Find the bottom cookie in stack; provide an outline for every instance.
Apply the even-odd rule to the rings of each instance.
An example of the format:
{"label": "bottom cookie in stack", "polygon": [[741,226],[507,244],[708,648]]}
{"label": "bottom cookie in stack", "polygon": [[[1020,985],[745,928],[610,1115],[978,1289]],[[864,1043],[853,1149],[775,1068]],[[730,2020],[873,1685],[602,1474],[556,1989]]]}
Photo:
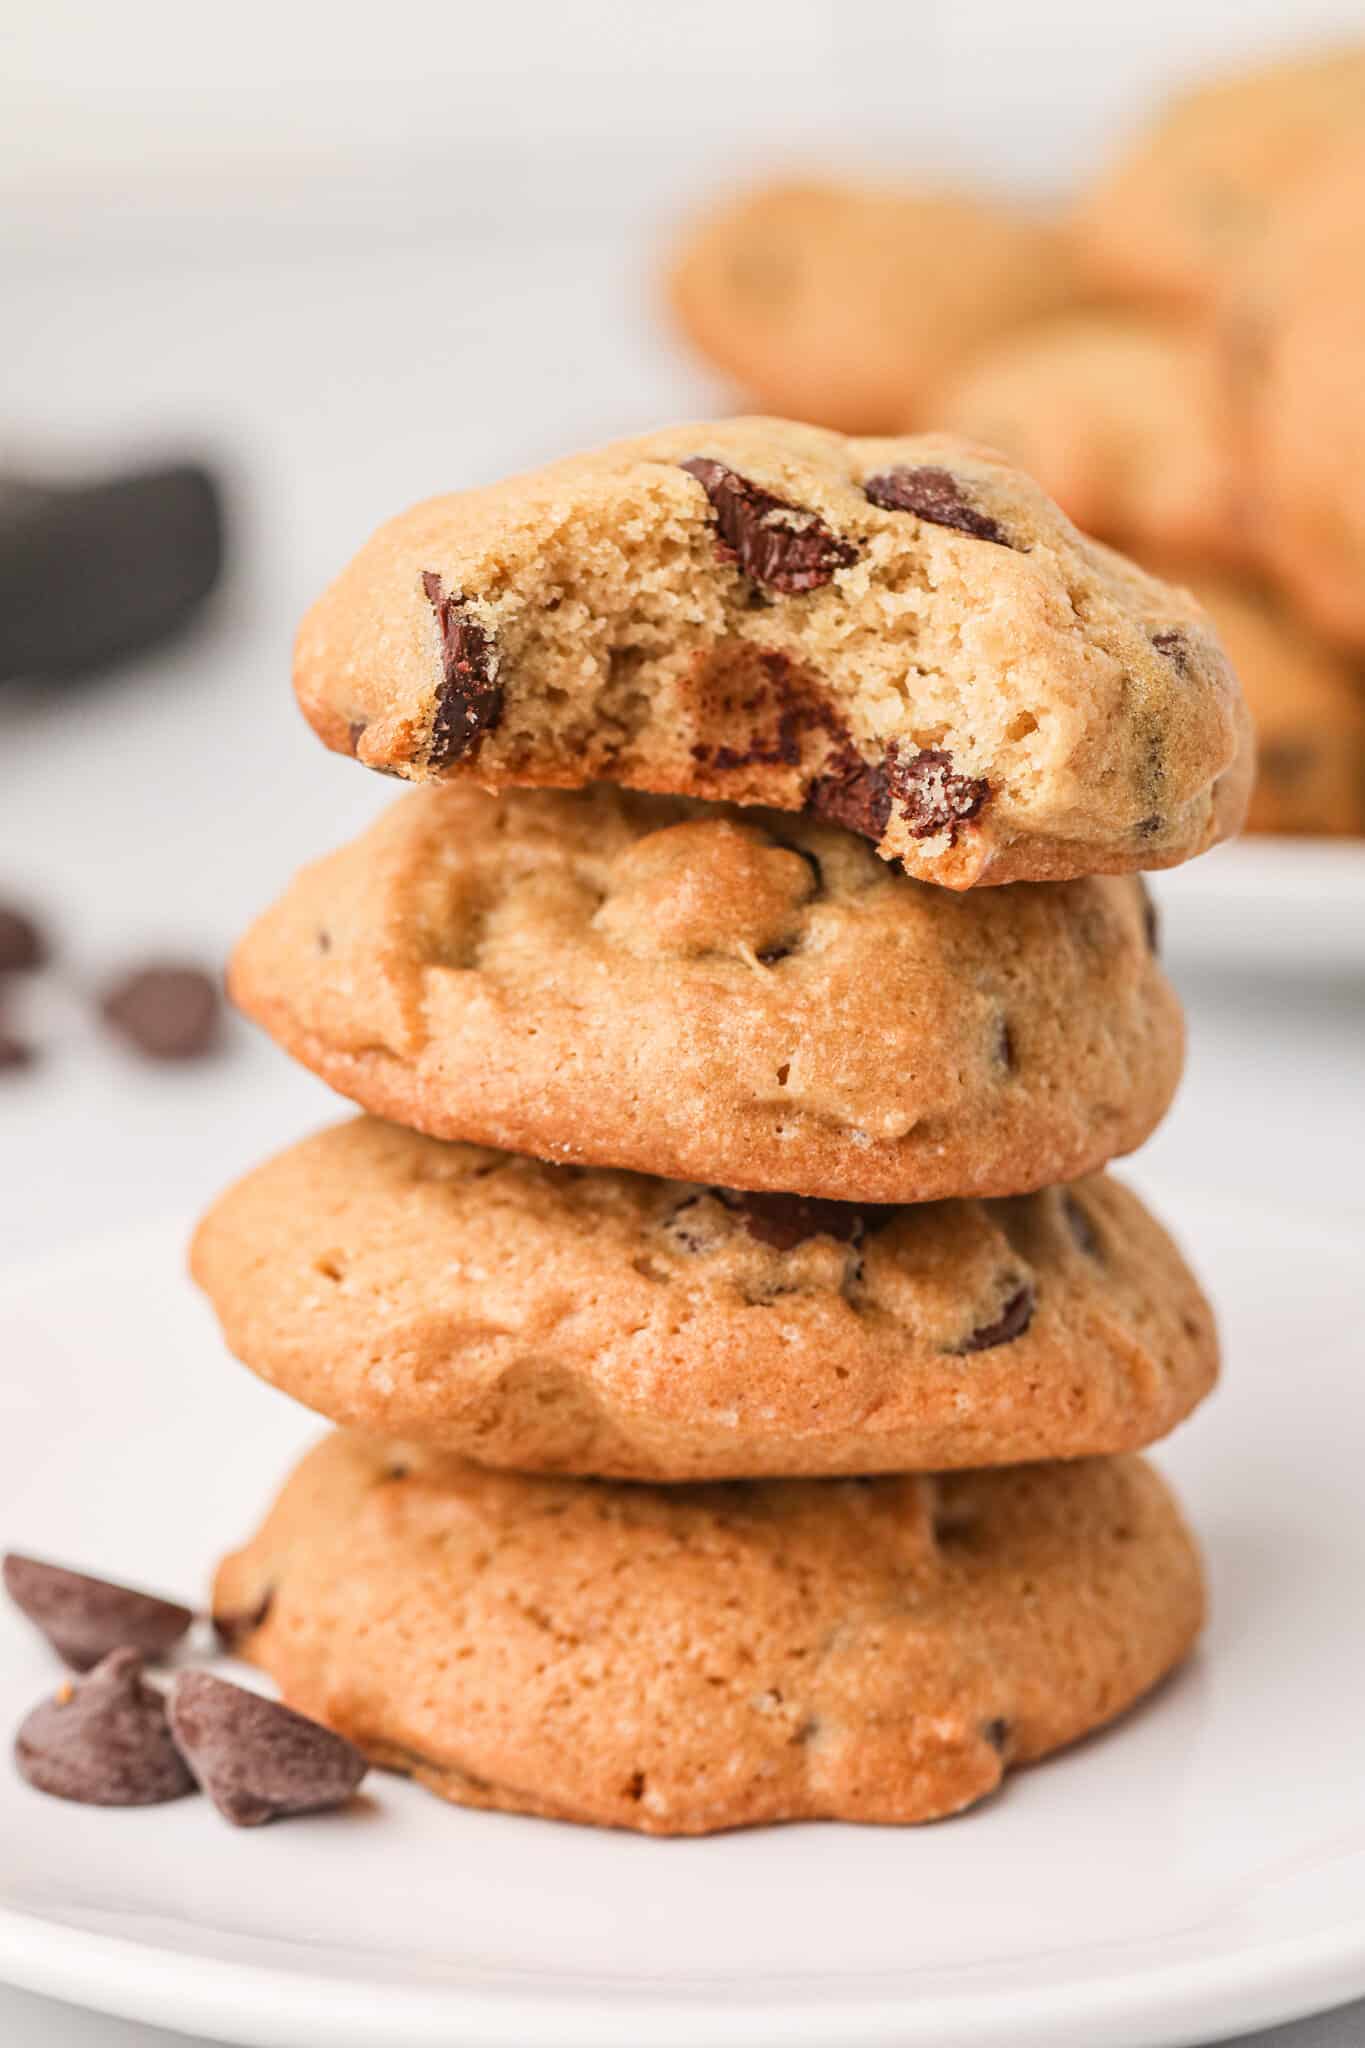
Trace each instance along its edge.
{"label": "bottom cookie in stack", "polygon": [[213,1607],[222,1634],[277,1681],[287,1702],[352,1738],[372,1758],[463,1804],[675,1835],[802,1818],[907,1824],[956,1813],[993,1790],[1008,1767],[1033,1761],[1112,1719],[1158,1682],[1189,1650],[1204,1616],[1201,1571],[1195,1546],[1161,1477],[1133,1455],[951,1474],[664,1487],[493,1472],[441,1454],[334,1431],[299,1464],[257,1536],[219,1569]]}

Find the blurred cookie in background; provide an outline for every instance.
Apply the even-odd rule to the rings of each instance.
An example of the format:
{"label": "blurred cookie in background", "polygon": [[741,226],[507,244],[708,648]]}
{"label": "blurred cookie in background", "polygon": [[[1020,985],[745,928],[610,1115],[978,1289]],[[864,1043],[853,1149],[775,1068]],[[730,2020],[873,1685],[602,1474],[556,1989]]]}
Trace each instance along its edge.
{"label": "blurred cookie in background", "polygon": [[[1365,690],[1360,672],[1267,589],[1255,584],[1195,571],[1182,576],[1211,616],[1239,676],[1256,731],[1257,774],[1245,830],[1255,833],[1344,836],[1365,834]],[[1179,582],[1183,573],[1167,564],[1164,571]]]}
{"label": "blurred cookie in background", "polygon": [[1179,95],[1118,152],[1109,169],[1077,207],[1073,221],[1077,250],[1097,279],[1122,294],[1189,308],[1211,307],[1243,266],[1253,261],[1285,203],[1322,160],[1365,124],[1365,46],[1323,50],[1213,79]]}
{"label": "blurred cookie in background", "polygon": [[1020,330],[998,341],[946,382],[938,395],[937,414],[943,426],[1001,450],[1036,479],[1083,530],[1125,549],[1226,564],[1244,561],[1249,546],[1244,452],[1218,347],[1212,339],[1184,325],[1118,310],[1076,310]]}
{"label": "blurred cookie in background", "polygon": [[1247,283],[1248,321],[1257,341],[1253,375],[1257,457],[1267,562],[1320,630],[1351,648],[1365,649],[1365,252],[1365,141],[1323,163],[1287,209],[1259,275]]}
{"label": "blurred cookie in background", "polygon": [[695,346],[761,409],[855,433],[899,430],[929,419],[931,392],[958,363],[996,335],[1072,303],[1077,294],[1074,266],[1059,232],[1026,214],[965,194],[796,180],[767,183],[719,202],[684,234],[667,282],[675,320]]}

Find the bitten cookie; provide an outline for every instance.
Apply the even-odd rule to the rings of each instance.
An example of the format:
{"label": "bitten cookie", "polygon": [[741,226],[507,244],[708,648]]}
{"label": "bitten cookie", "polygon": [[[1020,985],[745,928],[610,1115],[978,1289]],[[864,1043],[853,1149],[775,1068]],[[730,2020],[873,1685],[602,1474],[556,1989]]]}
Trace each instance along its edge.
{"label": "bitten cookie", "polygon": [[1102,878],[957,895],[901,876],[853,834],[781,814],[737,811],[615,791],[485,793],[458,784],[412,792],[350,846],[305,870],[237,947],[229,977],[235,999],[288,1051],[371,1112],[436,1136],[713,1184],[878,1202],[1017,1193],[1082,1175],[1143,1141],[1168,1106],[1182,1062],[1179,1004],[1153,956],[1150,907],[1138,878]]}
{"label": "bitten cookie", "polygon": [[1155,551],[1207,562],[1238,562],[1248,554],[1248,486],[1241,435],[1233,418],[1220,354],[1211,342],[1181,326],[1117,312],[1078,313],[1017,332],[969,364],[941,391],[938,412],[948,427],[1000,448],[1039,481],[1083,530],[1146,557]]}
{"label": "bitten cookie", "polygon": [[1212,1313],[1173,1244],[1130,1192],[1103,1177],[1007,1201],[876,1207],[747,1193],[572,1167],[432,1139],[363,1118],[320,1133],[250,1174],[210,1209],[195,1237],[191,1264],[236,1355],[265,1379],[339,1424],[413,1440],[514,1469],[665,1481],[955,1468],[1134,1449],[1167,1433],[1213,1385],[1218,1360]]}
{"label": "bitten cookie", "polygon": [[1201,1572],[1193,1542],[1156,1471],[1131,1457],[953,1475],[661,1489],[503,1474],[335,1433],[301,1463],[256,1538],[219,1568],[213,1606],[224,1634],[277,1681],[290,1705],[327,1723],[371,1756],[458,1803],[674,1835],[796,1819],[913,1823],[956,1813],[996,1788],[1009,1765],[1031,1762],[1120,1714],[1187,1654],[1203,1619]]}
{"label": "bitten cookie", "polygon": [[1181,95],[1123,151],[1076,212],[1077,245],[1087,266],[1104,282],[1136,297],[1161,299],[1190,308],[1212,306],[1241,269],[1255,262],[1283,207],[1303,178],[1365,123],[1365,48],[1339,48],[1218,78]]}
{"label": "bitten cookie", "polygon": [[1354,665],[1267,591],[1254,585],[1195,576],[1190,579],[1236,661],[1255,727],[1257,772],[1246,828],[1251,832],[1322,835],[1365,835],[1365,680]]}
{"label": "bitten cookie", "polygon": [[380,530],[303,623],[294,674],[303,711],[329,746],[413,780],[458,777],[483,784],[577,787],[598,779],[656,791],[802,810],[861,832],[915,875],[954,886],[1166,867],[1196,854],[1239,824],[1251,771],[1243,705],[1213,630],[1190,599],[1080,536],[1037,486],[999,459],[944,436],[861,442],[775,420],[678,427],[489,488],[428,502]]}
{"label": "bitten cookie", "polygon": [[676,321],[695,346],[762,408],[858,434],[894,431],[924,422],[931,390],[955,363],[1003,330],[1071,303],[1078,289],[1074,262],[1063,235],[1049,225],[970,196],[809,181],[771,183],[728,198],[689,228],[674,259],[667,290]]}

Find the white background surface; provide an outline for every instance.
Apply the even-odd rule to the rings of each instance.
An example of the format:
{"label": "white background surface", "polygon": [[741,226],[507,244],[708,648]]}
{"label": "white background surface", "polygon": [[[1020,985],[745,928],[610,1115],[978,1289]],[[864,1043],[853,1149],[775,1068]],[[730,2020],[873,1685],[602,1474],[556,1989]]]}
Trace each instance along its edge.
{"label": "white background surface", "polygon": [[[45,1046],[34,1077],[0,1081],[0,1255],[20,1259],[158,1214],[188,1218],[225,1179],[331,1113],[325,1091],[238,1026],[221,1061],[189,1072],[142,1069],[90,1024],[89,990],[140,950],[190,950],[213,961],[298,862],[343,838],[390,797],[387,785],[325,755],[303,731],[286,689],[290,628],[305,604],[380,516],[429,491],[481,479],[575,446],[726,402],[655,327],[650,288],[661,232],[680,203],[740,163],[813,151],[1049,186],[1094,159],[1108,124],[1155,79],[1194,67],[1210,50],[1284,38],[1279,6],[1081,6],[748,4],[716,10],[612,5],[465,7],[238,7],[211,34],[173,7],[2,3],[0,9],[1,458],[49,463],[189,444],[222,457],[234,477],[235,569],[210,621],[173,654],[77,692],[0,691],[0,897],[27,891],[61,929],[61,968],[23,996],[19,1021]],[[1365,1220],[1361,981],[1356,971],[1297,967],[1288,916],[1279,967],[1201,973],[1182,948],[1177,877],[1167,918],[1193,1028],[1187,1088],[1132,1174],[1215,1195],[1256,1189],[1281,1202],[1308,1188]],[[8,2044],[130,2044],[144,2035],[0,1995],[0,2037]],[[1294,26],[1365,26],[1359,6],[1300,7]],[[1306,2042],[1365,2042],[1365,2015]]]}

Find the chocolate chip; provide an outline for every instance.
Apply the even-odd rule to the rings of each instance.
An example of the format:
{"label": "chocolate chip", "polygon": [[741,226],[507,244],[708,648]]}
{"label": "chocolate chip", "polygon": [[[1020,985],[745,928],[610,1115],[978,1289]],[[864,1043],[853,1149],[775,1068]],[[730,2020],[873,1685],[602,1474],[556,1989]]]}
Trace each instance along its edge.
{"label": "chocolate chip", "polygon": [[457,594],[446,594],[440,575],[427,570],[422,577],[423,590],[435,613],[441,638],[442,681],[437,693],[428,754],[429,765],[439,767],[475,752],[483,734],[499,727],[503,709],[503,691],[497,680],[498,661],[494,641]]}
{"label": "chocolate chip", "polygon": [[214,1049],[220,1031],[223,1006],[217,981],[197,967],[166,962],[151,964],[128,973],[104,994],[99,1008],[107,1024],[134,1049],[152,1059],[171,1060],[199,1058]]}
{"label": "chocolate chip", "polygon": [[23,912],[11,906],[0,906],[0,974],[32,971],[45,964],[48,954],[47,942],[36,923]]}
{"label": "chocolate chip", "polygon": [[272,1606],[274,1595],[272,1589],[266,1591],[254,1608],[244,1611],[215,1610],[212,1617],[213,1628],[222,1646],[229,1652],[235,1651],[248,1636],[265,1624]]}
{"label": "chocolate chip", "polygon": [[1139,875],[1137,879],[1142,898],[1144,929],[1146,940],[1150,951],[1155,957],[1160,952],[1160,917],[1154,898],[1146,882]]}
{"label": "chocolate chip", "polygon": [[858,547],[836,535],[815,513],[786,501],[718,461],[696,456],[679,465],[702,485],[713,510],[718,534],[717,555],[723,562],[735,564],[748,576],[783,595],[803,594],[830,582],[836,570],[858,561]]}
{"label": "chocolate chip", "polygon": [[763,966],[773,966],[791,955],[795,949],[794,944],[778,944],[758,951],[755,957]]}
{"label": "chocolate chip", "polygon": [[953,1347],[954,1355],[964,1355],[990,1349],[1017,1340],[1028,1329],[1035,1308],[1035,1296],[1032,1286],[1026,1283],[1008,1298],[999,1316],[990,1323],[977,1328],[961,1343]]}
{"label": "chocolate chip", "polygon": [[1063,1195],[1063,1210],[1071,1234],[1078,1248],[1088,1256],[1098,1258],[1101,1250],[1100,1241],[1087,1211],[1069,1190]]}
{"label": "chocolate chip", "polygon": [[894,742],[888,750],[887,771],[892,799],[911,835],[917,838],[947,834],[950,844],[955,844],[960,827],[977,816],[991,792],[986,778],[972,778],[955,771],[952,754],[943,749],[922,749],[903,762]]}
{"label": "chocolate chip", "polygon": [[348,750],[353,757],[357,754],[360,741],[367,730],[368,721],[351,721],[348,726]]}
{"label": "chocolate chip", "polygon": [[818,1235],[827,1235],[845,1243],[857,1243],[868,1226],[868,1212],[860,1205],[774,1192],[748,1192],[717,1188],[712,1191],[726,1207],[736,1214],[751,1237],[783,1253]]}
{"label": "chocolate chip", "polygon": [[17,1732],[14,1753],[19,1772],[35,1789],[63,1799],[103,1806],[133,1806],[159,1803],[192,1793],[195,1781],[171,1738],[163,1695],[143,1682],[141,1660],[135,1648],[120,1648],[111,1653],[84,1680],[68,1684],[29,1713]]}
{"label": "chocolate chip", "polygon": [[1012,1724],[1004,1717],[995,1717],[984,1723],[981,1728],[982,1738],[998,1753],[1003,1755],[1009,1743],[1012,1733]]}
{"label": "chocolate chip", "polygon": [[911,513],[928,522],[961,531],[973,537],[1011,548],[1017,546],[1003,526],[992,516],[975,507],[965,495],[960,481],[944,468],[936,466],[899,467],[867,479],[862,487],[869,501],[883,509]]}
{"label": "chocolate chip", "polygon": [[852,831],[877,844],[883,837],[890,817],[891,793],[886,768],[866,761],[851,745],[845,745],[831,755],[822,773],[810,782],[804,797],[804,809],[812,815]]}
{"label": "chocolate chip", "polygon": [[1008,1019],[1002,1016],[997,1021],[995,1047],[997,1063],[1007,1072],[1013,1071],[1015,1066],[1015,1051],[1012,1031]]}
{"label": "chocolate chip", "polygon": [[0,1071],[19,1071],[31,1065],[36,1057],[35,1048],[29,1043],[13,1035],[4,1025],[0,1023]]}
{"label": "chocolate chip", "polygon": [[1164,819],[1160,813],[1152,813],[1137,821],[1134,830],[1137,837],[1142,838],[1151,838],[1160,832],[1164,825]]}
{"label": "chocolate chip", "polygon": [[1150,636],[1152,646],[1170,661],[1179,675],[1188,676],[1190,672],[1191,653],[1188,641],[1183,632],[1175,627],[1157,631]]}
{"label": "chocolate chip", "polygon": [[338,1734],[287,1707],[204,1671],[182,1672],[172,1690],[169,1711],[171,1731],[199,1786],[228,1821],[237,1826],[253,1826],[277,1818],[323,1810],[346,1803],[366,1773],[368,1763],[360,1751]]}
{"label": "chocolate chip", "polygon": [[191,1609],[122,1584],[75,1572],[22,1554],[10,1553],[3,1560],[3,1583],[12,1601],[42,1632],[67,1664],[82,1671],[92,1668],[116,1648],[131,1647],[150,1660],[164,1657],[185,1635],[194,1619]]}

